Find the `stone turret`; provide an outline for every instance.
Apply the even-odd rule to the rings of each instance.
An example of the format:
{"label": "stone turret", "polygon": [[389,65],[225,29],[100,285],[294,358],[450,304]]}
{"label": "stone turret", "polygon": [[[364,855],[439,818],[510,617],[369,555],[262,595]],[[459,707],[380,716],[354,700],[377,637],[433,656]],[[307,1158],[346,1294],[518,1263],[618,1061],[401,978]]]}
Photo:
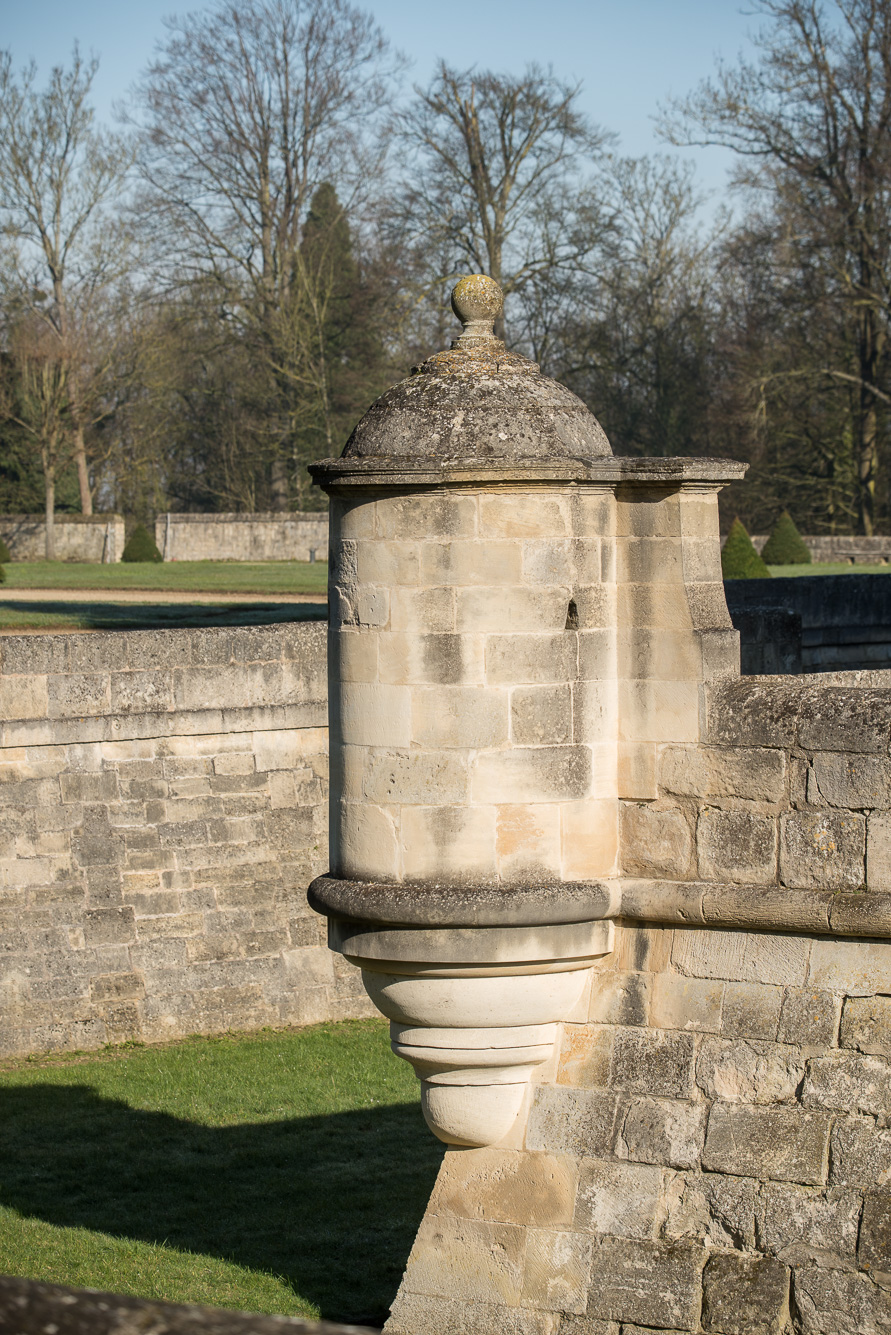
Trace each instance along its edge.
{"label": "stone turret", "polygon": [[583,1008],[593,961],[610,951],[617,901],[617,822],[620,797],[651,795],[656,743],[698,738],[701,682],[738,670],[738,645],[723,603],[715,494],[743,466],[702,460],[616,459],[598,422],[579,399],[493,336],[502,297],[492,279],[474,275],[455,286],[451,303],[464,328],[449,350],[435,354],[371,406],[338,459],[313,465],[313,477],[331,496],[329,697],[332,771],[330,874],[312,884],[312,903],[329,917],[329,943],[361,966],[367,991],[391,1022],[394,1051],[411,1061],[422,1080],[424,1114],[437,1134],[451,1144],[486,1145],[520,1132],[531,1078],[542,1078],[553,1056],[558,1024]]}

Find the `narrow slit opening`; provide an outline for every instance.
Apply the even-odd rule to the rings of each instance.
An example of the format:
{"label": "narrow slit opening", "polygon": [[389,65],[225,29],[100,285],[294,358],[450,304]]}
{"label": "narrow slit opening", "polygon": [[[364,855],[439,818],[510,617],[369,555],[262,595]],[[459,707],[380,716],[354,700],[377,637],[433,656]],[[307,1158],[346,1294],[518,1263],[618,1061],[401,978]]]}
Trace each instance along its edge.
{"label": "narrow slit opening", "polygon": [[579,619],[577,606],[575,600],[571,599],[568,605],[565,630],[579,630]]}

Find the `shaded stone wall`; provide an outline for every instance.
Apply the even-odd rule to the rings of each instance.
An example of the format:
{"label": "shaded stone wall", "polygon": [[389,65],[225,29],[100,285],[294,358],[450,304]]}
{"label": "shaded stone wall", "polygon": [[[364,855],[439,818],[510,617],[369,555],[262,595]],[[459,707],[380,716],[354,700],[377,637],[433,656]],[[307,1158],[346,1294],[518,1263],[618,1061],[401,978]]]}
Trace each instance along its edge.
{"label": "shaded stone wall", "polygon": [[[119,561],[125,545],[125,526],[123,517],[116,514],[88,515],[57,515],[55,519],[56,560],[110,563]],[[14,561],[39,561],[45,559],[46,528],[43,515],[0,515],[0,536],[6,544]]]}
{"label": "shaded stone wall", "polygon": [[[804,535],[803,540],[809,549],[814,562],[844,562],[852,564],[887,564],[891,558],[891,537],[884,536],[842,535]],[[760,553],[768,539],[768,535],[753,535],[752,542]]]}
{"label": "shaded stone wall", "polygon": [[724,586],[729,611],[741,638],[741,664],[743,673],[784,673],[882,669],[891,665],[891,579],[881,574],[851,574],[835,576],[800,577],[726,581]]}
{"label": "shaded stone wall", "polygon": [[621,803],[622,904],[615,949],[594,969],[590,997],[565,1027],[558,1061],[539,1075],[527,1126],[493,1148],[448,1151],[387,1329],[388,1335],[507,1331],[533,1335],[635,1335],[643,1331],[706,1332],[710,1335],[871,1335],[891,1327],[891,913],[888,842],[891,831],[891,691],[787,679],[771,682],[744,680],[706,687],[703,743],[659,746],[652,798]]}
{"label": "shaded stone wall", "polygon": [[155,521],[155,542],[165,561],[191,560],[277,561],[281,560],[326,561],[328,548],[328,517],[326,512],[299,513],[260,512],[256,513],[163,513]]}
{"label": "shaded stone wall", "polygon": [[355,970],[325,948],[322,922],[306,905],[306,885],[327,863],[327,729],[324,625],[305,624],[260,628],[0,638],[0,1055],[100,1046],[104,1043],[312,1021],[372,1013]]}

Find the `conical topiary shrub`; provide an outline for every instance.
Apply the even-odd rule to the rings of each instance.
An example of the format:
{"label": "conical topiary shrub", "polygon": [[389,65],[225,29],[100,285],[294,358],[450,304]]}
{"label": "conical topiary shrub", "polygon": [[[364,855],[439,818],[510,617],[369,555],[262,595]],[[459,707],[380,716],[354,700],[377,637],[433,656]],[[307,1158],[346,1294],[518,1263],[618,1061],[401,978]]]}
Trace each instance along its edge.
{"label": "conical topiary shrub", "polygon": [[5,542],[0,537],[0,563],[9,563],[12,559],[11,554]]}
{"label": "conical topiary shrub", "polygon": [[4,566],[0,564],[0,584],[6,583],[6,572]]}
{"label": "conical topiary shrub", "polygon": [[769,565],[782,565],[809,564],[812,560],[811,554],[787,510],[783,511],[761,553],[762,560]]}
{"label": "conical topiary shrub", "polygon": [[756,550],[746,529],[738,518],[734,520],[721,554],[723,579],[737,579],[769,577],[771,572]]}
{"label": "conical topiary shrub", "polygon": [[162,562],[163,558],[152,537],[142,524],[138,524],[132,533],[124,548],[121,558],[123,562]]}

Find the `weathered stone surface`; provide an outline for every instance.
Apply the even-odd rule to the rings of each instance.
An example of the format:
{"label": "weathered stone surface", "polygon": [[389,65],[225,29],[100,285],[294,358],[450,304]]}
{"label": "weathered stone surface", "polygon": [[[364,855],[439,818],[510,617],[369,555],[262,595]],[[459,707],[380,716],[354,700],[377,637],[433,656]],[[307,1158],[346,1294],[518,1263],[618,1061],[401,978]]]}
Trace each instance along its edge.
{"label": "weathered stone surface", "polygon": [[781,1335],[789,1315],[789,1270],[777,1260],[735,1254],[710,1257],[703,1274],[703,1299],[702,1322],[704,1330],[722,1335]]}
{"label": "weathered stone surface", "polygon": [[777,1039],[784,1042],[794,1041],[780,1036],[778,1032],[784,996],[784,991],[780,987],[743,983],[725,983],[724,989],[721,1032],[727,1037],[742,1037],[769,1040]]}
{"label": "weathered stone surface", "polygon": [[707,931],[688,929],[675,931],[672,949],[672,963],[684,974],[691,977],[721,979],[779,985],[801,985],[806,981],[812,945],[808,938],[766,933],[751,933],[714,929]]}
{"label": "weathered stone surface", "polygon": [[839,1042],[842,1047],[856,1049],[863,1053],[876,1055],[891,1062],[891,997],[883,996],[846,998],[842,1012]]}
{"label": "weathered stone surface", "polygon": [[660,972],[653,977],[650,1016],[652,1025],[657,1028],[691,1032],[696,1031],[718,1033],[722,1028],[722,1010],[724,1006],[724,984],[719,981],[687,978],[673,972]]}
{"label": "weathered stone surface", "polygon": [[753,1249],[755,1240],[755,1202],[759,1184],[752,1179],[722,1174],[698,1173],[680,1173],[667,1183],[665,1195],[666,1215],[665,1232],[668,1237],[692,1239],[721,1247]]}
{"label": "weathered stone surface", "polygon": [[[406,1291],[403,1286],[398,1294],[385,1327],[388,1335],[417,1335],[418,1330],[427,1335],[455,1335],[456,1330],[465,1335],[489,1335],[494,1330],[509,1335],[556,1335],[559,1318],[555,1314],[478,1301],[463,1301]],[[615,1335],[610,1330],[603,1335]]]}
{"label": "weathered stone surface", "polygon": [[801,1096],[803,1106],[812,1108],[817,1107],[876,1115],[886,1112],[891,1104],[891,1068],[883,1058],[841,1050],[809,1061]]}
{"label": "weathered stone surface", "polygon": [[518,1306],[522,1292],[526,1231],[515,1225],[427,1214],[421,1224],[407,1264],[405,1284],[408,1291],[451,1299]]}
{"label": "weathered stone surface", "polygon": [[702,1158],[703,1167],[710,1171],[818,1185],[826,1180],[828,1143],[831,1120],[828,1114],[821,1112],[804,1112],[797,1108],[752,1107],[717,1103],[711,1108]]}
{"label": "weathered stone surface", "polygon": [[707,1254],[703,1248],[692,1244],[647,1242],[605,1237],[598,1240],[593,1252],[588,1314],[601,1319],[622,1321],[650,1327],[692,1330],[698,1323],[702,1291],[701,1274]]}
{"label": "weathered stone surface", "polygon": [[805,1063],[795,1050],[783,1045],[766,1043],[755,1040],[729,1040],[708,1037],[701,1045],[696,1068],[696,1080],[706,1097],[732,1103],[772,1104],[791,1102],[804,1075]]}
{"label": "weathered stone surface", "polygon": [[701,812],[697,828],[697,844],[700,876],[707,881],[724,880],[745,883],[770,883],[776,879],[776,821],[771,817],[743,810],[726,811],[706,809]]}
{"label": "weathered stone surface", "polygon": [[526,1136],[527,1149],[573,1154],[583,1157],[604,1158],[612,1153],[620,1114],[624,1112],[625,1102],[614,1094],[591,1090],[579,1090],[543,1085],[537,1088]]}
{"label": "weathered stone surface", "polygon": [[862,1199],[857,1191],[832,1186],[825,1190],[769,1183],[761,1191],[757,1213],[759,1247],[791,1264],[801,1264],[813,1260],[834,1265],[844,1258],[853,1258],[857,1244]]}
{"label": "weathered stone surface", "polygon": [[825,812],[793,812],[781,818],[780,875],[785,885],[855,890],[865,883],[865,819],[854,813]]}
{"label": "weathered stone surface", "polygon": [[866,1189],[891,1186],[891,1131],[876,1126],[873,1120],[861,1117],[837,1118],[833,1126],[830,1145],[830,1182],[834,1185],[852,1186]]}
{"label": "weathered stone surface", "polygon": [[783,994],[782,1005],[777,1034],[778,1041],[786,1044],[834,1046],[837,1037],[841,1000],[837,994],[813,988],[787,988]]}
{"label": "weathered stone surface", "polygon": [[792,1305],[796,1323],[803,1335],[883,1335],[891,1326],[891,1295],[877,1286],[866,1276],[841,1270],[810,1267],[796,1267],[793,1272]]}
{"label": "weathered stone surface", "polygon": [[536,1228],[528,1228],[526,1232],[526,1249],[522,1300],[523,1305],[546,1310],[584,1314],[587,1306],[587,1293],[591,1269],[592,1239],[584,1233]]}
{"label": "weathered stone surface", "polygon": [[704,1138],[707,1112],[706,1106],[679,1099],[638,1099],[633,1102],[627,1113],[622,1130],[622,1141],[625,1152],[630,1159],[643,1163],[667,1165],[678,1168],[692,1167],[698,1163]]}
{"label": "weathered stone surface", "polygon": [[620,1030],[614,1037],[612,1060],[612,1084],[627,1093],[648,1094],[673,1098],[685,1098],[692,1092],[695,1049],[692,1036],[666,1031]]}
{"label": "weathered stone surface", "polygon": [[780,751],[754,747],[734,748],[679,747],[667,746],[662,749],[659,762],[659,784],[665,791],[681,795],[707,798],[732,797],[775,803],[783,799],[785,792],[785,754]]}
{"label": "weathered stone surface", "polygon": [[472,1150],[446,1152],[428,1208],[432,1213],[555,1229],[572,1224],[577,1168],[570,1160],[543,1153],[531,1154],[488,1147]]}
{"label": "weathered stone surface", "polygon": [[886,807],[891,803],[891,762],[875,756],[827,752],[814,755],[808,782],[808,801],[815,805],[827,804],[847,810],[858,810]]}
{"label": "weathered stone surface", "polygon": [[635,876],[660,877],[681,880],[688,876],[692,870],[693,838],[689,823],[683,812],[676,809],[658,809],[645,805],[623,804],[620,808],[620,836],[624,869],[627,874]]}
{"label": "weathered stone surface", "polygon": [[860,1266],[870,1272],[871,1276],[887,1287],[891,1286],[891,1191],[869,1191],[864,1198],[862,1218],[859,1237],[858,1258]]}
{"label": "weathered stone surface", "polygon": [[580,1161],[579,1180],[574,1219],[574,1228],[612,1236],[635,1238],[651,1238],[655,1235],[662,1188],[662,1169],[656,1166],[589,1159]]}

